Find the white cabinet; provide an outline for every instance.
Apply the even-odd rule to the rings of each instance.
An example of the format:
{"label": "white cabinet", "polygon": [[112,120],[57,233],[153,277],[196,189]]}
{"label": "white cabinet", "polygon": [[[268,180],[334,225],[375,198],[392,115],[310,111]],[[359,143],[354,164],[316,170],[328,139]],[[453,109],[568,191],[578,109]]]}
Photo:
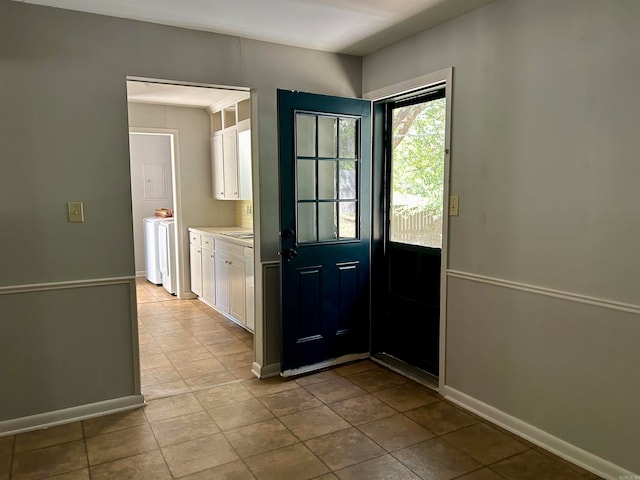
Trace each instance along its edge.
{"label": "white cabinet", "polygon": [[192,244],[190,246],[190,271],[191,287],[191,291],[200,297],[202,294],[202,259],[201,246]]}
{"label": "white cabinet", "polygon": [[246,326],[245,305],[245,269],[244,262],[243,247],[227,242],[218,240],[216,243],[215,260],[216,308],[221,311],[228,314],[241,324]]}
{"label": "white cabinet", "polygon": [[254,311],[254,279],[253,248],[242,242],[232,240],[225,236],[215,233],[214,229],[199,229],[195,227],[189,229],[190,243],[191,275],[191,289],[203,302],[219,311],[232,320],[253,332],[255,328]]}
{"label": "white cabinet", "polygon": [[209,249],[202,247],[202,298],[208,302],[212,307],[216,302],[215,281],[215,253],[213,249]]}
{"label": "white cabinet", "polygon": [[229,261],[227,255],[218,251],[215,258],[215,281],[216,303],[216,308],[225,313],[229,313],[230,309],[229,281],[228,265]]}
{"label": "white cabinet", "polygon": [[229,271],[230,295],[230,314],[244,325],[246,325],[245,306],[245,272],[244,257],[230,257]]}
{"label": "white cabinet", "polygon": [[223,141],[223,164],[224,186],[224,199],[239,199],[238,182],[238,170],[237,147],[237,132],[234,126],[222,133]]}
{"label": "white cabinet", "polygon": [[216,199],[235,200],[248,200],[252,199],[251,184],[251,130],[245,130],[238,132],[237,128],[234,126],[215,133],[212,138],[212,166],[214,195]]}
{"label": "white cabinet", "polygon": [[251,173],[251,102],[248,92],[240,92],[214,107],[210,116],[212,139],[212,159],[213,191],[215,199],[232,200],[252,200]]}
{"label": "white cabinet", "polygon": [[206,235],[190,231],[190,267],[191,291],[211,306],[215,306],[215,267],[214,263],[215,253],[215,243],[213,235]]}
{"label": "white cabinet", "polygon": [[225,199],[224,173],[224,168],[223,164],[224,160],[223,140],[223,136],[221,132],[214,134],[212,141],[212,161],[213,183],[213,187],[214,197],[218,199]]}
{"label": "white cabinet", "polygon": [[247,129],[242,131],[238,130],[237,134],[238,184],[239,198],[245,200],[252,200],[252,166],[251,143],[251,130]]}

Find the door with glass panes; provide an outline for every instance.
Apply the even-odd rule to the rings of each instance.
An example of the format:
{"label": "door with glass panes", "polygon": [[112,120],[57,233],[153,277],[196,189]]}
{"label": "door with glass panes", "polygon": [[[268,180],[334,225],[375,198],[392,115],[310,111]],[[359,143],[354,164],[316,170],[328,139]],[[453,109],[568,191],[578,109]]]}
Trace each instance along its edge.
{"label": "door with glass panes", "polygon": [[281,368],[284,374],[292,374],[368,355],[370,319],[370,215],[371,105],[368,101],[278,90],[278,101],[280,173],[282,352]]}

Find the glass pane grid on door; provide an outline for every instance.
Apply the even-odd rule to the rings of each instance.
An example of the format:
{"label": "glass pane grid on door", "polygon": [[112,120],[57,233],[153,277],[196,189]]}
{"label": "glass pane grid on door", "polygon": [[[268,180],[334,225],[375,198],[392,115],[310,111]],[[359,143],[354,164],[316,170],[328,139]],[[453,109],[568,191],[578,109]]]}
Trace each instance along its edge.
{"label": "glass pane grid on door", "polygon": [[359,119],[297,112],[295,116],[296,199],[297,235],[298,243],[311,243],[353,240],[358,238],[358,152],[357,146]]}

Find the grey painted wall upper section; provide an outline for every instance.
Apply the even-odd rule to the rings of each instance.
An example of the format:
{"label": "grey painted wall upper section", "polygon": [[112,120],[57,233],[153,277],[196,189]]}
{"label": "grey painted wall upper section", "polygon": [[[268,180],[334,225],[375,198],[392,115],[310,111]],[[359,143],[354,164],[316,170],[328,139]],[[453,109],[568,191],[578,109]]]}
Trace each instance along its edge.
{"label": "grey painted wall upper section", "polygon": [[640,140],[637,117],[640,106],[637,84],[639,74],[640,3],[635,0],[561,0],[518,1],[508,0],[494,3],[365,58],[363,69],[363,88],[365,92],[453,65],[454,73],[451,173],[451,193],[460,195],[460,217],[450,220],[450,268],[639,304],[640,255],[636,255],[640,222],[634,194],[640,173]]}
{"label": "grey painted wall upper section", "polygon": [[[4,158],[0,180],[0,199],[5,207],[6,228],[1,229],[0,285],[130,275],[134,272],[128,156],[126,75],[225,85],[250,86],[258,98],[258,116],[253,120],[259,132],[255,162],[259,165],[260,199],[264,218],[273,219],[277,214],[275,87],[290,88],[351,96],[360,94],[361,59],[281,46],[232,37],[12,2],[1,2],[0,7],[0,59],[3,68],[0,78],[0,103],[2,107],[0,135]],[[262,251],[265,258],[276,259],[278,226],[272,220],[263,222]],[[67,224],[65,215],[66,201],[85,201],[85,224]],[[94,255],[96,251],[117,253]]]}

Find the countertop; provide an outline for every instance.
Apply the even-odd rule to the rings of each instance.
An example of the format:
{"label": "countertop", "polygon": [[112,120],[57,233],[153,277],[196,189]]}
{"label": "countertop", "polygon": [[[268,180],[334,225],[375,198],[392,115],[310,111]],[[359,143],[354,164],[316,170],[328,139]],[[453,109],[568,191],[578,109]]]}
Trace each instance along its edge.
{"label": "countertop", "polygon": [[241,239],[226,235],[223,233],[230,232],[235,232],[252,233],[251,229],[245,227],[231,226],[225,227],[189,227],[188,231],[208,235],[213,235],[222,240],[223,240],[240,245],[253,248],[253,239]]}

